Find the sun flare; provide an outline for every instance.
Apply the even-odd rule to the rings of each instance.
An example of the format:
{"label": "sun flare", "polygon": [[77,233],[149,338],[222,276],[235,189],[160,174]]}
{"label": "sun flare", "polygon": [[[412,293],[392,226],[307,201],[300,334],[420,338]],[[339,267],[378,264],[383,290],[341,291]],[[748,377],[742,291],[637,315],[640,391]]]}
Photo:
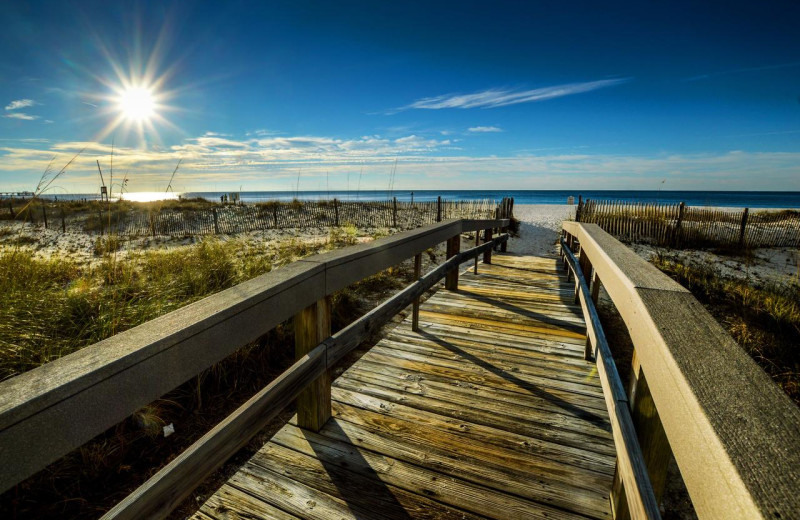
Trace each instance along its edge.
{"label": "sun flare", "polygon": [[118,101],[118,107],[123,116],[129,121],[138,122],[145,122],[150,120],[155,114],[156,103],[153,93],[150,89],[143,87],[129,87],[120,93]]}

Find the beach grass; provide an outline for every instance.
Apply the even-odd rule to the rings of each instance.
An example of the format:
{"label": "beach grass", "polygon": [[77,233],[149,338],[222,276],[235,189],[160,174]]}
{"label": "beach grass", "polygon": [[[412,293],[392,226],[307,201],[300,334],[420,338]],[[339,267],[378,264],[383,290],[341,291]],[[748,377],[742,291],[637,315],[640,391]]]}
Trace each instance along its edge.
{"label": "beach grass", "polygon": [[713,265],[688,265],[675,256],[661,253],[651,258],[655,266],[690,290],[696,298],[706,305],[718,321],[723,324],[731,335],[785,392],[796,404],[800,405],[800,305],[800,279],[794,279],[786,283],[757,283],[751,280],[723,277]]}

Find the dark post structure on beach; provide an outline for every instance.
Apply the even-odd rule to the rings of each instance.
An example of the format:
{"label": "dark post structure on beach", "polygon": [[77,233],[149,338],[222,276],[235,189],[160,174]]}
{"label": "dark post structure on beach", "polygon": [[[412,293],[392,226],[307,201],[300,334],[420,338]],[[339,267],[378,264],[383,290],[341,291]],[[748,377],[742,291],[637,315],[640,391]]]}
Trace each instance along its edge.
{"label": "dark post structure on beach", "polygon": [[15,213],[13,209],[13,205],[11,201],[9,201],[9,209],[11,217],[11,219],[15,219],[16,217]]}
{"label": "dark post structure on beach", "polygon": [[578,201],[578,205],[576,211],[576,215],[575,219],[577,223],[581,221],[581,211],[583,207],[583,204],[582,195],[579,195]]}
{"label": "dark post structure on beach", "polygon": [[66,233],[65,214],[63,207],[64,206],[60,207],[60,212],[62,227],[62,233]]}
{"label": "dark post structure on beach", "polygon": [[212,207],[212,211],[214,226],[214,230],[215,234],[219,234],[218,216],[217,213],[216,208]]}
{"label": "dark post structure on beach", "polygon": [[672,242],[672,247],[677,246],[681,239],[682,227],[682,222],[684,217],[685,211],[685,203],[682,201],[679,205],[679,212],[675,228],[674,235]]}
{"label": "dark post structure on beach", "polygon": [[[295,349],[296,359],[301,359],[331,335],[331,299],[329,295],[297,313],[294,317]],[[297,426],[318,432],[331,416],[331,375],[329,370],[325,370],[319,377],[308,385],[297,397]]]}
{"label": "dark post structure on beach", "polygon": [[43,217],[44,227],[46,230],[48,227],[48,222],[47,217],[46,208],[45,204],[42,204],[41,209],[42,207],[42,213]]}
{"label": "dark post structure on beach", "polygon": [[748,220],[749,208],[745,208],[742,215],[740,231],[739,237],[738,244],[740,248],[744,246],[747,221]]}
{"label": "dark post structure on beach", "polygon": [[333,199],[334,214],[335,222],[334,220],[334,224],[337,228],[339,225],[339,219],[338,202],[336,198]]}
{"label": "dark post structure on beach", "polygon": [[396,228],[397,226],[397,197],[393,197],[393,227]]}
{"label": "dark post structure on beach", "polygon": [[442,200],[441,196],[437,196],[437,217],[436,221],[441,223],[442,217]]}

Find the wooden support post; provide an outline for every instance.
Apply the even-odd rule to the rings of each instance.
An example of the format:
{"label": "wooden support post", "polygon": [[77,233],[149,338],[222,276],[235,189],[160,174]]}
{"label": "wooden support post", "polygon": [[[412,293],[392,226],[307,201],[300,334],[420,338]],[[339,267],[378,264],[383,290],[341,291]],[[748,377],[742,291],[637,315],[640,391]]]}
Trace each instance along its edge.
{"label": "wooden support post", "polygon": [[[491,264],[492,249],[489,248],[484,252],[483,261],[486,264]],[[493,232],[491,228],[487,228],[484,232],[484,243],[491,241],[493,237]]]}
{"label": "wooden support post", "polygon": [[393,196],[393,227],[397,229],[397,198]]}
{"label": "wooden support post", "polygon": [[[659,417],[643,371],[635,350],[632,359],[632,366],[631,379],[629,387],[629,400],[631,408],[631,414],[648,473],[653,489],[656,500],[660,504],[665,489],[668,467],[672,454],[664,429]],[[630,518],[624,488],[617,468],[612,486],[611,500],[615,520],[626,520]]]}
{"label": "wooden support post", "polygon": [[[295,350],[296,359],[300,359],[331,335],[331,304],[330,297],[326,297],[307,307],[294,316]],[[296,408],[298,426],[316,432],[320,430],[331,416],[331,379],[330,372],[326,370],[319,378],[312,382],[298,395]]]}
{"label": "wooden support post", "polygon": [[212,211],[214,226],[214,230],[215,234],[219,234],[219,230],[218,217],[217,213],[216,208],[212,207]]}
{"label": "wooden support post", "polygon": [[[458,288],[459,267],[450,271],[446,274],[445,287],[447,290],[456,291]],[[447,259],[451,258],[460,252],[460,234],[447,240]]]}
{"label": "wooden support post", "polygon": [[60,212],[62,227],[62,233],[66,233],[65,217],[65,213],[63,207],[60,208]]}
{"label": "wooden support post", "polygon": [[[480,244],[480,231],[476,229],[475,234],[475,247],[478,247]],[[478,273],[478,265],[479,261],[478,259],[478,255],[476,255],[474,261],[474,274],[477,275]]]}
{"label": "wooden support post", "polygon": [[437,196],[437,222],[441,222],[442,220],[442,200],[441,196]]}
{"label": "wooden support post", "polygon": [[44,224],[44,228],[47,229],[48,227],[48,223],[47,216],[46,207],[43,203],[41,207],[42,208],[42,212]]}
{"label": "wooden support post", "polygon": [[[412,331],[416,332],[419,331],[419,312],[420,298],[418,297],[413,300],[412,315]],[[421,276],[421,253],[414,256],[414,281],[418,281]]]}
{"label": "wooden support post", "polygon": [[749,208],[745,208],[742,215],[738,244],[741,249],[745,245],[746,227],[748,218]]}

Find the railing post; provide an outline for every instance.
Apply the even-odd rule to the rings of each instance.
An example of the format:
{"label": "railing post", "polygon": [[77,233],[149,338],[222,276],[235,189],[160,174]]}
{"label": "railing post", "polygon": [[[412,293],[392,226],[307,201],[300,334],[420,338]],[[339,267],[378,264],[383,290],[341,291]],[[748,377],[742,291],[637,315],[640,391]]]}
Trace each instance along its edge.
{"label": "railing post", "polygon": [[[484,253],[483,260],[484,264],[491,264],[492,249],[491,247],[486,249]],[[484,232],[484,243],[491,241],[493,237],[493,232],[492,228],[487,228]]]}
{"label": "railing post", "polygon": [[[629,401],[631,408],[631,414],[656,501],[660,503],[665,487],[669,462],[672,456],[667,437],[660,419],[635,349],[633,350],[631,378],[629,392]],[[612,487],[611,500],[615,520],[628,520],[630,516],[625,495],[624,486],[619,475],[620,471],[616,470]]]}
{"label": "railing post", "polygon": [[[478,247],[480,244],[480,231],[476,229],[475,234],[475,247]],[[476,255],[474,261],[474,274],[477,275],[478,273],[478,255]]]}
{"label": "railing post", "polygon": [[[419,312],[420,298],[416,297],[413,302],[412,313],[412,331],[416,332],[419,331]],[[419,280],[421,276],[421,253],[414,256],[414,280],[415,282]]]}
{"label": "railing post", "polygon": [[[295,349],[296,359],[300,358],[312,350],[331,334],[331,304],[330,297],[326,297],[305,308],[294,316]],[[312,382],[297,396],[297,421],[299,427],[314,431],[319,431],[331,416],[331,377],[329,371],[325,371],[319,378]]]}
{"label": "railing post", "polygon": [[[459,268],[458,267],[446,273],[445,289],[454,291],[458,289]],[[460,252],[460,234],[459,234],[447,240],[447,259],[451,258]]]}

